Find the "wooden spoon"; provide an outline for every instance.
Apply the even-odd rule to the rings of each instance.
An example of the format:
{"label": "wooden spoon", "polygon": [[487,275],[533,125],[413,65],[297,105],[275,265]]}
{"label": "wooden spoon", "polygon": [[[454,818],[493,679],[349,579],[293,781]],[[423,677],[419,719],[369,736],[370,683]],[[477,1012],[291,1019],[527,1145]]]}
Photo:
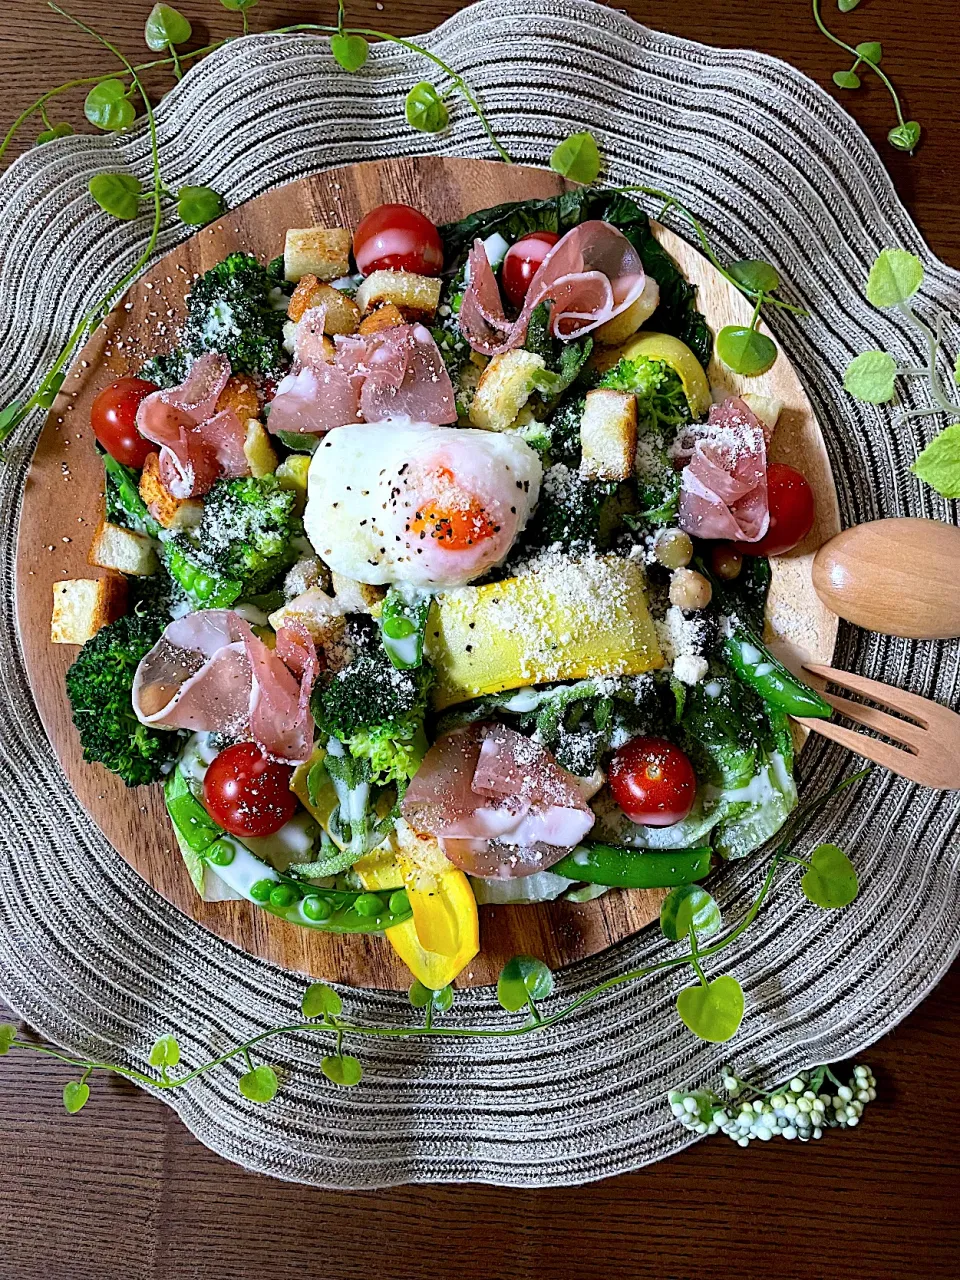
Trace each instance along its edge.
{"label": "wooden spoon", "polygon": [[880,633],[916,639],[940,639],[960,637],[960,529],[932,519],[892,518],[866,523],[845,530],[825,543],[815,555],[812,573],[815,590],[827,607],[849,622]]}

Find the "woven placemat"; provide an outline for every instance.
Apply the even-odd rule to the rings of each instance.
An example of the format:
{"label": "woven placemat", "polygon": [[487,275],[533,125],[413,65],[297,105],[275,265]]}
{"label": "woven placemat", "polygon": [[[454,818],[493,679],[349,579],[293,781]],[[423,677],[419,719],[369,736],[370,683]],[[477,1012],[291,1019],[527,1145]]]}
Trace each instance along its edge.
{"label": "woven placemat", "polygon": [[[838,841],[852,853],[864,885],[858,903],[841,913],[818,912],[786,884],[725,963],[746,988],[747,1017],[732,1047],[700,1044],[678,1023],[672,1002],[689,975],[673,972],[598,1000],[556,1030],[507,1042],[363,1042],[364,1082],[348,1093],[323,1080],[317,1044],[296,1036],[271,1047],[271,1059],[286,1066],[281,1095],[267,1108],[246,1103],[237,1093],[237,1063],[164,1097],[203,1142],[237,1163],[286,1179],[358,1189],[412,1181],[478,1180],[517,1185],[570,1184],[622,1172],[672,1154],[690,1141],[664,1105],[668,1087],[712,1078],[728,1056],[774,1083],[805,1064],[849,1056],[887,1031],[929,992],[957,951],[960,934],[960,795],[919,790],[878,770],[857,791],[838,798],[813,835]],[[927,274],[919,306],[957,305],[960,279],[928,251],[862,132],[825,93],[786,64],[751,52],[717,50],[650,31],[611,10],[576,0],[486,0],[451,19],[425,39],[479,90],[498,134],[516,160],[543,164],[560,137],[589,126],[609,160],[608,178],[664,186],[697,211],[723,255],[765,257],[777,265],[811,315],[802,322],[776,311],[769,321],[802,375],[831,451],[845,524],[896,514],[952,518],[952,507],[906,474],[928,428],[913,423],[893,432],[888,412],[857,404],[841,392],[842,368],[860,350],[881,345],[922,358],[918,336],[894,315],[873,311],[861,296],[865,269],[882,246],[900,245],[922,256]],[[148,1047],[162,1030],[177,1034],[186,1064],[288,1018],[301,999],[302,979],[238,952],[163,902],[103,839],[72,795],[49,748],[29,693],[17,640],[12,570],[18,510],[38,422],[9,448],[0,500],[3,603],[0,674],[6,694],[0,713],[0,992],[39,1032],[76,1051],[145,1068]],[[403,97],[425,71],[417,55],[378,45],[362,75],[340,73],[321,39],[255,35],[205,57],[164,100],[156,115],[167,184],[210,182],[235,205],[276,185],[330,166],[391,155],[490,155],[477,121],[457,103],[446,136],[415,135],[403,122]],[[89,176],[118,161],[147,181],[148,147],[142,127],[127,137],[73,137],[26,154],[0,180],[0,313],[3,404],[37,380],[82,309],[136,259],[145,228],[110,220],[93,207],[86,190]],[[956,706],[960,689],[960,644],[919,644],[843,629],[836,662]],[[666,951],[651,930],[561,975],[557,999]],[[849,756],[818,741],[803,752],[800,784],[807,795],[825,790],[850,767]],[[759,885],[760,865],[752,860],[723,870],[714,888],[729,919],[741,912]],[[412,1015],[404,999],[390,994],[343,992],[353,1017],[401,1023]],[[459,996],[458,1019],[482,1025],[503,1016],[490,991]],[[169,225],[157,252],[176,244],[184,228]]]}

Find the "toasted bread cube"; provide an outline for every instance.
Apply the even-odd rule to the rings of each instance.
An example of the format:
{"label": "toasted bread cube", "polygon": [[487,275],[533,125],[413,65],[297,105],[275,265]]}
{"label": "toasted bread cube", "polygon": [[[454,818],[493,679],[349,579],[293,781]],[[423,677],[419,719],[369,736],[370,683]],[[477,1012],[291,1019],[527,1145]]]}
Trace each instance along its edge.
{"label": "toasted bread cube", "polygon": [[587,393],[580,426],[582,453],[580,473],[583,478],[607,481],[625,481],[633,473],[637,443],[637,415],[636,398],[633,394],[607,389],[597,389]]}
{"label": "toasted bread cube", "polygon": [[362,320],[359,327],[359,334],[366,335],[404,324],[404,318],[399,309],[392,303],[383,303]]}
{"label": "toasted bread cube", "polygon": [[544,358],[536,353],[518,349],[494,356],[484,370],[477,385],[469,411],[470,423],[475,427],[496,431],[503,431],[512,425],[534,389],[532,379],[535,373],[546,368]]}
{"label": "toasted bread cube", "polygon": [[252,381],[247,376],[233,375],[228,380],[216,403],[216,412],[232,410],[241,421],[257,417],[260,412],[260,404],[258,395]]}
{"label": "toasted bread cube", "polygon": [[332,587],[341,611],[345,613],[371,613],[375,606],[379,605],[386,593],[386,588],[358,582],[333,570],[331,574]]}
{"label": "toasted bread cube", "polygon": [[140,478],[139,489],[140,495],[153,516],[163,528],[178,529],[197,525],[202,515],[203,503],[195,499],[177,499],[167,490],[160,477],[159,468],[159,453],[153,452],[148,455]]}
{"label": "toasted bread cube", "polygon": [[[284,348],[291,356],[295,355],[297,347],[297,324],[289,319],[284,323],[283,332],[283,342]],[[335,355],[335,347],[331,338],[322,335],[320,344],[319,355],[325,362],[333,362]],[[311,342],[311,357],[316,353],[316,344]]]}
{"label": "toasted bread cube", "polygon": [[314,227],[302,229],[288,229],[286,233],[284,256],[284,271],[286,280],[296,282],[309,273],[322,281],[329,281],[347,275],[350,269],[349,260],[353,234],[345,228],[330,228]]}
{"label": "toasted bread cube", "polygon": [[406,321],[429,320],[435,316],[441,293],[441,279],[402,271],[380,270],[373,273],[365,279],[357,290],[356,301],[365,315],[380,306],[389,303],[394,305]]}
{"label": "toasted bread cube", "polygon": [[297,621],[304,624],[315,642],[323,644],[341,639],[345,629],[344,610],[342,604],[327,594],[318,585],[309,588],[270,615],[270,624],[276,632],[286,623]]}
{"label": "toasted bread cube", "polygon": [[152,541],[147,535],[101,520],[88,554],[88,563],[94,566],[113,570],[132,576],[151,576],[159,567],[159,561]]}
{"label": "toasted bread cube", "polygon": [[343,292],[319,280],[314,275],[305,275],[300,280],[289,302],[287,312],[289,319],[297,323],[308,310],[320,307],[324,308],[324,321],[323,330],[325,334],[354,334],[360,322],[360,310],[356,303]]}
{"label": "toasted bread cube", "polygon": [[602,324],[593,333],[596,344],[607,346],[615,346],[624,342],[636,332],[653,314],[659,304],[659,286],[652,276],[647,276],[640,296],[625,311]]}
{"label": "toasted bread cube", "polygon": [[776,426],[784,406],[781,400],[756,393],[748,392],[741,397],[766,430],[767,435],[771,434]]}
{"label": "toasted bread cube", "polygon": [[252,476],[258,478],[275,472],[279,461],[267,431],[257,418],[247,419],[244,446],[244,454],[250,467]]}
{"label": "toasted bread cube", "polygon": [[51,623],[51,639],[52,643],[83,645],[104,626],[120,617],[126,611],[127,591],[126,579],[118,574],[96,579],[63,580],[53,584],[53,607]]}

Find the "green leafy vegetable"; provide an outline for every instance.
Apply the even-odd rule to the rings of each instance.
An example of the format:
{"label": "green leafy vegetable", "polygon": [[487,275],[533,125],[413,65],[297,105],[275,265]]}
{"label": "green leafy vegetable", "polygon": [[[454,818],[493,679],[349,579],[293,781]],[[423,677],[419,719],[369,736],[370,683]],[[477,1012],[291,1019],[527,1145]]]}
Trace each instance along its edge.
{"label": "green leafy vegetable", "polygon": [[273,1068],[264,1064],[250,1070],[240,1077],[238,1084],[239,1090],[243,1097],[250,1101],[258,1103],[266,1103],[272,1100],[275,1096],[279,1087],[278,1078]]}
{"label": "green leafy vegetable", "polygon": [[177,213],[181,221],[188,225],[203,226],[220,216],[225,211],[225,205],[221,196],[208,186],[184,186],[177,191]]}
{"label": "green leafy vegetable", "polygon": [[844,389],[861,401],[877,405],[889,402],[894,395],[897,366],[893,357],[883,351],[874,350],[863,353],[855,358],[847,367],[844,377]]}
{"label": "green leafy vegetable", "polygon": [[211,350],[228,356],[234,374],[258,374],[275,379],[286,372],[290,360],[283,347],[284,310],[276,306],[275,286],[267,271],[253,255],[237,251],[209,270],[193,284],[188,300],[188,314],[180,336],[185,349],[196,356]]}
{"label": "green leafy vegetable", "polygon": [[885,308],[899,305],[905,302],[916,293],[923,281],[924,275],[922,263],[915,255],[904,250],[887,248],[880,252],[870,271],[866,286],[867,299],[876,307]]}
{"label": "green leafy vegetable", "polygon": [[821,844],[811,855],[809,868],[801,879],[801,889],[809,900],[822,908],[835,909],[847,906],[856,898],[859,888],[857,873],[850,859],[840,848],[831,844]]}
{"label": "green leafy vegetable", "polygon": [[668,940],[681,941],[689,936],[695,928],[698,938],[710,937],[721,928],[721,914],[716,900],[705,890],[694,884],[685,884],[672,889],[662,904],[660,916],[661,931]]}
{"label": "green leafy vegetable", "polygon": [[130,92],[125,84],[120,79],[107,79],[93,86],[86,96],[84,107],[84,113],[88,121],[104,131],[115,132],[123,129],[132,124],[136,116],[136,110],[130,98]]}
{"label": "green leafy vegetable", "polygon": [[365,38],[359,35],[346,35],[338,33],[331,37],[331,53],[339,65],[348,72],[355,72],[364,66],[368,58],[369,52],[369,45]]}
{"label": "green leafy vegetable", "polygon": [[104,211],[121,220],[133,220],[138,214],[142,197],[142,187],[138,179],[132,175],[119,173],[100,173],[90,179],[88,186],[92,198]]}
{"label": "green leafy vegetable", "polygon": [[556,146],[551,155],[550,167],[566,179],[589,186],[597,180],[601,167],[601,158],[595,138],[588,130],[570,136]]}
{"label": "green leafy vegetable", "polygon": [[684,989],[677,997],[676,1005],[679,1016],[686,1026],[701,1039],[715,1043],[721,1043],[730,1040],[739,1028],[744,1013],[744,996],[740,984],[731,976],[723,975],[710,982]]}
{"label": "green leafy vegetable", "polygon": [[417,131],[429,133],[438,133],[445,129],[449,122],[449,113],[442,98],[433,85],[426,81],[421,81],[410,90],[405,99],[405,116],[409,125]]}

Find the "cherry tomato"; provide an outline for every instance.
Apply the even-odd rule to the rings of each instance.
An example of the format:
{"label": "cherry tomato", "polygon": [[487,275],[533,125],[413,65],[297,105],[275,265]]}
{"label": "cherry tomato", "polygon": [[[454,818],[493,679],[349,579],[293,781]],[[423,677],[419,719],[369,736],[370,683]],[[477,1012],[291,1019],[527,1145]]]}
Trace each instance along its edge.
{"label": "cherry tomato", "polygon": [[255,743],[237,743],[219,753],[208,768],[203,783],[203,802],[211,816],[231,834],[241,837],[263,837],[273,834],[292,818],[297,808],[297,799],[290,789],[290,780],[293,770],[288,766],[270,761]]}
{"label": "cherry tomato", "polygon": [[354,233],[353,250],[358,271],[364,276],[383,269],[401,270],[429,276],[439,275],[443,267],[443,248],[437,227],[418,210],[403,204],[384,204],[373,210],[360,221]]}
{"label": "cherry tomato", "polygon": [[672,825],[686,819],[692,808],[696,793],[696,777],[690,760],[682,750],[664,738],[640,737],[629,741],[615,753],[608,772],[609,784],[614,798],[627,817],[635,823],[659,827]]}
{"label": "cherry tomato", "polygon": [[502,288],[508,299],[518,310],[522,307],[532,279],[547,255],[561,237],[556,233],[547,231],[531,232],[522,237],[508,248],[502,265],[501,278]]}
{"label": "cherry tomato", "polygon": [[778,556],[790,551],[804,539],[813,525],[815,504],[812,489],[803,474],[794,468],[782,463],[770,463],[768,467],[767,476],[770,522],[768,532],[758,542],[737,544],[737,549],[746,554],[765,556]]}
{"label": "cherry tomato", "polygon": [[136,469],[142,469],[149,453],[155,450],[156,446],[142,437],[136,429],[135,420],[140,403],[149,394],[160,389],[154,383],[134,377],[124,377],[115,381],[98,394],[91,407],[91,425],[96,439],[116,461]]}

